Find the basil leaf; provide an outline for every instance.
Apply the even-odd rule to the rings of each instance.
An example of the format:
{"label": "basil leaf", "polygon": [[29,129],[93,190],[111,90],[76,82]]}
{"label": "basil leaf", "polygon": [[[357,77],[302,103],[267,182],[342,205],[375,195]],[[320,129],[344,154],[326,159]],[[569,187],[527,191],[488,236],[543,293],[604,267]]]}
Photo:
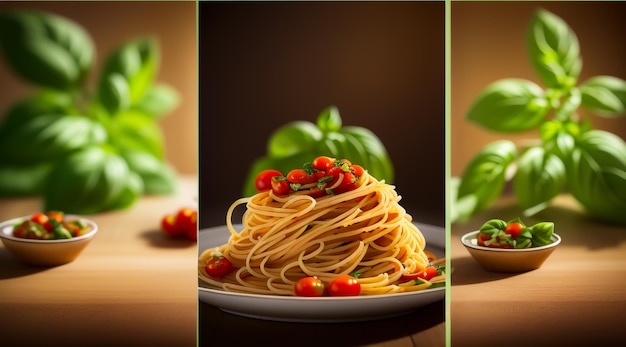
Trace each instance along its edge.
{"label": "basil leaf", "polygon": [[524,209],[524,215],[531,215],[543,209],[550,200],[551,200],[564,189],[566,177],[564,163],[555,155],[550,153],[546,153],[542,147],[532,147],[524,152],[520,157],[518,161],[518,167],[513,182],[514,193],[520,206]]}
{"label": "basil leaf", "polygon": [[579,138],[576,138],[570,156],[564,160],[568,181],[568,187],[570,192],[586,209],[590,214],[603,219],[619,223],[626,223],[626,174],[626,145],[622,139],[616,135],[602,130],[592,130],[582,134]]}
{"label": "basil leaf", "polygon": [[507,226],[507,222],[504,221],[499,219],[491,219],[483,224],[479,229],[479,233],[485,234],[491,236],[505,230]]}
{"label": "basil leaf", "polygon": [[106,131],[100,124],[82,116],[69,116],[49,115],[45,114],[26,119],[18,128],[17,126],[6,132],[0,140],[0,155],[15,163],[29,164],[56,160],[72,151],[82,148],[89,145],[103,143],[106,139]]}
{"label": "basil leaf", "polygon": [[471,106],[466,118],[490,130],[505,132],[516,132],[528,130],[537,127],[545,118],[550,108],[542,88],[530,81],[519,79],[505,79],[494,82],[483,90]]}
{"label": "basil leaf", "polygon": [[336,132],[340,130],[342,126],[342,121],[339,112],[337,108],[333,106],[331,106],[321,112],[318,116],[316,124],[319,129],[324,133]]}
{"label": "basil leaf", "polygon": [[493,203],[501,193],[506,181],[506,172],[507,168],[513,161],[517,155],[517,151],[513,142],[506,140],[501,140],[489,144],[473,157],[461,176],[461,181],[458,188],[457,194],[456,209],[460,219],[463,219],[485,209]]}
{"label": "basil leaf", "polygon": [[130,88],[126,79],[120,73],[111,73],[102,83],[99,98],[100,101],[110,115],[114,115],[129,108],[131,103],[130,98]]}
{"label": "basil leaf", "polygon": [[552,243],[552,236],[554,229],[554,223],[550,222],[540,222],[530,227],[530,232],[532,236],[532,246],[537,247],[544,246]]}
{"label": "basil leaf", "polygon": [[168,85],[164,84],[157,84],[149,87],[144,95],[133,107],[133,108],[142,113],[152,116],[153,118],[157,118],[170,112],[178,106],[180,102],[180,95],[175,89]]}
{"label": "basil leaf", "polygon": [[122,157],[100,147],[92,146],[73,153],[55,165],[50,172],[47,183],[44,188],[44,210],[61,210],[67,213],[84,214],[90,214],[107,210],[117,205],[118,200],[129,186],[130,169]]}
{"label": "basil leaf", "polygon": [[540,8],[533,17],[527,35],[527,47],[532,65],[542,80],[547,86],[552,88],[567,89],[574,86],[578,79],[582,66],[579,43],[577,37],[570,27],[561,18],[550,12]]}
{"label": "basil leaf", "polygon": [[130,150],[146,152],[160,159],[163,159],[163,136],[161,130],[158,125],[151,116],[139,112],[135,110],[128,110],[118,114],[110,123],[108,127],[109,133],[109,142],[117,148],[121,150]]}
{"label": "basil leaf", "polygon": [[125,43],[109,54],[105,62],[103,70],[101,74],[98,86],[98,94],[102,103],[104,104],[103,97],[111,75],[115,74],[119,74],[125,78],[129,88],[128,88],[131,105],[141,100],[152,83],[155,76],[159,58],[157,42],[153,39],[149,38],[143,38]]}
{"label": "basil leaf", "polygon": [[313,123],[305,121],[294,121],[281,127],[272,134],[268,142],[267,155],[273,158],[282,158],[291,156],[314,147],[322,138],[322,133]]}
{"label": "basil leaf", "polygon": [[39,194],[43,188],[45,180],[50,169],[50,164],[44,163],[45,164],[27,165],[0,165],[0,196],[19,196]]}
{"label": "basil leaf", "polygon": [[579,87],[582,94],[582,105],[588,109],[597,112],[598,115],[606,117],[616,117],[622,115],[626,112],[626,81],[612,76],[596,76],[586,81]]}
{"label": "basil leaf", "polygon": [[[388,153],[383,143],[373,132],[366,128],[355,126],[346,126],[341,129],[341,133],[348,139],[352,140],[353,139],[361,143],[366,152],[365,158],[361,161],[370,174],[379,180],[384,180],[388,183],[393,183],[395,178],[394,166]],[[357,159],[348,158],[357,162]]]}
{"label": "basil leaf", "polygon": [[162,161],[150,154],[145,152],[135,151],[125,151],[122,156],[128,164],[131,171],[138,174],[143,184],[143,189],[145,194],[168,194],[173,193],[176,189],[176,174],[172,168]]}
{"label": "basil leaf", "polygon": [[93,61],[94,51],[91,39],[81,26],[70,20],[50,13],[24,10],[10,10],[0,14],[0,42],[8,63],[16,73],[29,82],[51,88],[60,89],[72,89],[82,82],[91,66]]}
{"label": "basil leaf", "polygon": [[115,199],[102,209],[104,211],[125,209],[133,205],[139,198],[145,192],[143,182],[140,176],[134,172],[130,171],[127,176],[125,184],[119,195]]}

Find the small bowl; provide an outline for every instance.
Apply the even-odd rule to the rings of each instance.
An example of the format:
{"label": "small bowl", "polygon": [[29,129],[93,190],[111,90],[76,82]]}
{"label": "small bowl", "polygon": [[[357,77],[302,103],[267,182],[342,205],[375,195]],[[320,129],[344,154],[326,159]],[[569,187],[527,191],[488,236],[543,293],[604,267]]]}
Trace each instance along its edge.
{"label": "small bowl", "polygon": [[511,249],[491,248],[477,245],[477,236],[480,231],[474,231],[461,236],[461,242],[478,264],[488,271],[512,273],[531,271],[539,268],[554,250],[561,241],[560,236],[554,233],[552,235],[552,243],[544,246],[521,249]]}
{"label": "small bowl", "polygon": [[76,259],[98,231],[97,224],[90,220],[74,215],[65,215],[69,219],[77,219],[91,227],[91,230],[86,234],[69,239],[47,240],[27,239],[14,237],[12,233],[15,224],[28,219],[30,216],[19,217],[0,223],[0,237],[4,245],[13,255],[17,259],[25,264],[39,266],[56,266],[65,264],[71,262]]}

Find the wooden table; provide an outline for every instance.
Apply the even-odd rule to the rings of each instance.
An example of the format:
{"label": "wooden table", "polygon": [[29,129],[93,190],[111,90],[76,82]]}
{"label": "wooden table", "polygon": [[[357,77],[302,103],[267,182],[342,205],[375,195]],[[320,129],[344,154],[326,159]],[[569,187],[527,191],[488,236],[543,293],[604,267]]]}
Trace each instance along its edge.
{"label": "wooden table", "polygon": [[[195,242],[184,239],[167,239],[160,233],[159,224],[162,216],[185,206],[197,208],[197,177],[183,177],[176,195],[145,197],[128,210],[89,215],[99,226],[99,232],[74,262],[53,268],[31,267],[18,263],[4,246],[0,243],[0,340],[0,344],[8,346],[32,346],[37,344],[55,346],[196,346],[197,291],[197,248]],[[0,199],[0,220],[31,214],[41,209],[41,201],[36,198]]]}
{"label": "wooden table", "polygon": [[555,200],[553,206],[532,218],[522,218],[526,224],[533,224],[539,221],[554,221],[555,232],[562,237],[562,242],[540,269],[520,274],[505,274],[488,272],[479,267],[462,245],[459,239],[463,233],[478,229],[486,220],[493,218],[512,219],[522,214],[511,196],[502,197],[490,211],[481,213],[465,223],[452,225],[451,252],[452,276],[450,317],[451,346],[621,346],[626,344],[626,227],[602,223],[584,214],[572,197],[568,195],[561,195]]}

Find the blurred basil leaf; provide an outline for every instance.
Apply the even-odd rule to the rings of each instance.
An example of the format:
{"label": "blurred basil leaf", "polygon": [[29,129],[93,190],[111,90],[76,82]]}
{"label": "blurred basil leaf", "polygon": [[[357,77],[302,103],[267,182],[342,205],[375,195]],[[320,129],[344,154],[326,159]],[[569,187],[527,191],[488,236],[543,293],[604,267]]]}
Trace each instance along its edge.
{"label": "blurred basil leaf", "polygon": [[505,132],[518,132],[528,130],[536,127],[544,120],[550,108],[547,100],[541,87],[530,81],[519,79],[505,79],[493,83],[483,90],[471,106],[467,114],[468,119],[490,130]]}
{"label": "blurred basil leaf", "polygon": [[121,150],[133,150],[146,152],[160,159],[163,159],[163,136],[161,130],[158,125],[151,116],[132,110],[128,110],[117,115],[114,120],[109,126],[109,141],[117,148]]}
{"label": "blurred basil leaf", "polygon": [[90,214],[116,207],[119,200],[129,187],[131,178],[129,167],[122,157],[100,147],[92,146],[73,153],[55,165],[50,172],[48,181],[44,188],[44,199],[45,203],[44,210],[52,210],[71,211],[77,214]]}
{"label": "blurred basil leaf", "polygon": [[342,126],[342,120],[338,110],[336,106],[331,106],[322,111],[318,116],[316,124],[320,131],[327,133],[336,132],[340,130]]}
{"label": "blurred basil leaf", "polygon": [[507,226],[507,222],[504,221],[499,219],[491,219],[486,222],[480,227],[479,232],[487,235],[491,236],[505,230]]}
{"label": "blurred basil leaf", "polygon": [[128,164],[130,169],[139,176],[142,181],[143,189],[145,194],[169,194],[176,191],[176,174],[173,169],[161,160],[146,152],[128,150],[121,154]]}
{"label": "blurred basil leaf", "polygon": [[552,237],[554,230],[554,222],[540,222],[530,227],[530,232],[532,236],[532,243],[533,247],[539,247],[547,245],[552,243]]}
{"label": "blurred basil leaf", "polygon": [[156,84],[149,87],[143,97],[131,107],[139,112],[153,117],[158,118],[174,110],[180,104],[180,95],[174,88],[166,84],[160,83],[161,84]]}
{"label": "blurred basil leaf", "polygon": [[267,149],[268,155],[273,158],[281,158],[288,157],[316,146],[323,136],[321,131],[313,123],[305,121],[293,121],[279,128],[270,136]]}
{"label": "blurred basil leaf", "polygon": [[580,50],[578,38],[565,21],[552,13],[543,9],[538,9],[534,15],[527,33],[527,48],[531,63],[543,82],[549,87],[554,88],[566,89],[574,86],[578,79],[582,66],[582,61],[580,57]]}
{"label": "blurred basil leaf", "polygon": [[110,114],[114,115],[129,108],[131,104],[130,95],[130,89],[127,80],[120,73],[111,73],[102,83],[99,96],[102,104]]}
{"label": "blurred basil leaf", "polygon": [[506,173],[507,169],[517,156],[517,151],[513,142],[505,140],[500,140],[489,144],[473,157],[461,176],[461,180],[456,193],[455,209],[459,220],[463,220],[472,215],[487,208],[501,194],[506,182]]}
{"label": "blurred basil leaf", "polygon": [[608,76],[597,76],[589,79],[583,83],[580,87],[582,95],[582,103],[584,107],[593,111],[602,116],[611,117],[623,116],[626,111],[626,81],[616,77]]}
{"label": "blurred basil leaf", "polygon": [[517,162],[517,169],[513,181],[513,185],[514,193],[520,206],[525,210],[525,215],[532,215],[544,208],[550,200],[551,200],[563,190],[566,180],[564,163],[555,155],[550,153],[546,153],[542,147],[531,147],[522,154]]}
{"label": "blurred basil leaf", "polygon": [[119,47],[107,56],[100,78],[98,92],[101,102],[106,96],[106,91],[110,82],[110,76],[116,74],[123,76],[127,83],[129,95],[130,103],[134,104],[143,98],[145,94],[150,87],[156,74],[159,56],[158,55],[158,46],[156,40],[151,38],[143,38],[128,42]]}
{"label": "blurred basil leaf", "polygon": [[46,163],[41,164],[31,165],[0,164],[0,196],[22,196],[38,194],[41,192],[50,169],[51,164]]}
{"label": "blurred basil leaf", "polygon": [[24,79],[32,83],[46,87],[66,90],[76,88],[84,79],[92,64],[94,53],[93,44],[89,36],[84,29],[71,20],[49,13],[36,11],[18,10],[0,11],[0,43],[7,61],[15,72]]}

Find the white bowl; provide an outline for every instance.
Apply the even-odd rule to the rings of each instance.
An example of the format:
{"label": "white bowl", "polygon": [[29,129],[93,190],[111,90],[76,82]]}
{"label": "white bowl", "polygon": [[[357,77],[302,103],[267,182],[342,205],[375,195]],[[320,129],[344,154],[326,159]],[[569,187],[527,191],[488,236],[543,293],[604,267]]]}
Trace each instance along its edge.
{"label": "white bowl", "polygon": [[486,270],[496,272],[524,272],[534,270],[539,268],[554,250],[561,241],[560,236],[554,233],[552,234],[551,243],[544,246],[521,249],[514,249],[492,248],[477,245],[477,236],[480,231],[474,231],[466,234],[461,237],[461,242],[475,260]]}
{"label": "white bowl", "polygon": [[12,235],[14,225],[31,217],[25,216],[12,219],[0,223],[0,237],[4,245],[13,255],[17,259],[25,264],[39,266],[53,266],[62,265],[71,262],[76,259],[98,231],[98,227],[96,223],[88,219],[74,215],[66,215],[66,219],[77,219],[91,227],[91,230],[86,234],[68,239],[43,240],[18,238]]}

